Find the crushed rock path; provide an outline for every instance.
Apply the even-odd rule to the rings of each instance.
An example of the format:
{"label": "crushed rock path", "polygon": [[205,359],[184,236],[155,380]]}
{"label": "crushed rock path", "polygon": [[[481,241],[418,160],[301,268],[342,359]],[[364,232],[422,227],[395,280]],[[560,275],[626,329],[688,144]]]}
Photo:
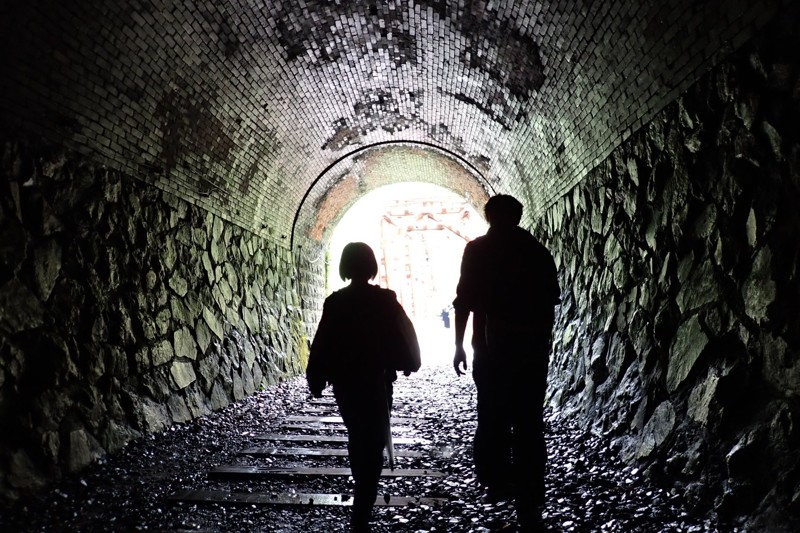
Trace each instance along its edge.
{"label": "crushed rock path", "polygon": [[[240,450],[254,445],[255,435],[284,431],[279,424],[286,415],[308,413],[311,399],[301,377],[268,388],[213,414],[136,441],[60,484],[39,498],[24,501],[0,517],[0,531],[95,531],[320,532],[345,531],[350,511],[348,507],[227,505],[174,502],[168,497],[187,488],[253,492],[352,492],[352,481],[346,477],[239,482],[214,479],[207,475],[210,469],[222,464],[308,465],[308,458],[256,458],[237,454]],[[442,340],[443,346],[426,347],[442,355],[439,360],[427,358],[421,372],[397,381],[395,416],[416,418],[412,434],[430,442],[408,448],[423,452],[424,459],[398,459],[398,467],[430,468],[447,474],[441,478],[383,478],[380,494],[447,498],[441,506],[375,507],[373,529],[377,532],[471,532],[514,531],[515,515],[511,502],[490,505],[480,503],[481,492],[474,479],[471,458],[471,441],[475,426],[475,386],[469,376],[456,377],[449,361],[451,343]],[[550,417],[547,430],[549,461],[545,523],[551,531],[666,532],[718,531],[711,520],[691,516],[682,507],[680,493],[652,486],[636,468],[623,465],[601,439]],[[313,466],[347,466],[346,458],[315,459]]]}

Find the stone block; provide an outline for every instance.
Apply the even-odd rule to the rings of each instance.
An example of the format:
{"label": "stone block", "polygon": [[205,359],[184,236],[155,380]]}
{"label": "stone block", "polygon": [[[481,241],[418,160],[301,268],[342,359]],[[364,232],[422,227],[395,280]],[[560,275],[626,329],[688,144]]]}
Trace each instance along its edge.
{"label": "stone block", "polygon": [[187,293],[188,289],[188,281],[176,272],[169,280],[169,285],[172,290],[180,297],[184,297]]}
{"label": "stone block", "polygon": [[664,442],[674,429],[676,418],[676,414],[672,405],[669,401],[665,401],[658,405],[652,415],[643,429],[638,449],[636,454],[638,458],[646,458],[653,454]]}
{"label": "stone block", "polygon": [[197,358],[198,352],[198,347],[193,336],[188,328],[183,328],[174,332],[173,343],[175,356],[179,358],[186,358],[194,360]]}
{"label": "stone block", "polygon": [[231,303],[232,297],[233,296],[232,289],[226,278],[222,278],[217,285],[216,289],[219,293],[223,302],[227,304]]}
{"label": "stone block", "polygon": [[212,332],[204,320],[198,320],[195,329],[196,341],[201,355],[206,354],[207,350],[211,343],[212,337]]}
{"label": "stone block", "polygon": [[233,385],[233,397],[234,401],[241,401],[245,396],[243,380],[238,371],[234,369],[232,372],[231,377]]}
{"label": "stone block", "polygon": [[140,372],[143,370],[148,369],[152,366],[150,355],[150,349],[146,347],[140,347],[135,353],[134,357],[137,364],[137,367]]}
{"label": "stone block", "polygon": [[211,390],[211,388],[220,372],[220,367],[218,359],[212,356],[213,357],[207,357],[201,360],[198,365],[199,383],[203,391],[207,393]]}
{"label": "stone block", "polygon": [[36,284],[37,292],[42,301],[47,301],[56,283],[57,279],[61,271],[62,255],[62,248],[60,243],[54,239],[48,239],[36,247],[34,251],[34,273]]}
{"label": "stone block", "polygon": [[205,323],[208,327],[220,341],[224,339],[224,331],[223,326],[220,320],[214,312],[207,307],[205,305],[202,312]]}
{"label": "stone block", "polygon": [[693,368],[708,343],[708,338],[704,332],[697,316],[693,316],[680,325],[675,335],[670,348],[666,381],[668,392],[675,392],[687,377]]}
{"label": "stone block", "polygon": [[170,395],[172,390],[170,376],[170,367],[167,365],[162,365],[142,374],[140,378],[141,386],[152,398],[159,402],[165,401]]}
{"label": "stone block", "polygon": [[230,401],[224,391],[223,387],[218,382],[214,384],[211,394],[211,406],[213,410],[218,410],[228,405],[229,405]]}
{"label": "stone block", "polygon": [[13,278],[0,288],[0,327],[11,333],[16,333],[41,326],[44,322],[45,309],[37,296],[17,279]]}
{"label": "stone block", "polygon": [[209,414],[211,410],[207,399],[206,398],[195,385],[191,385],[184,391],[186,404],[192,418],[197,418]]}
{"label": "stone block", "polygon": [[152,291],[156,286],[158,282],[158,278],[155,272],[149,269],[145,276],[145,286],[148,291]]}
{"label": "stone block", "polygon": [[174,267],[177,261],[177,250],[175,242],[175,238],[171,235],[167,235],[164,242],[163,253],[162,261],[167,270],[167,271],[171,271]]}
{"label": "stone block", "polygon": [[192,235],[193,243],[201,250],[205,248],[206,240],[206,234],[202,229],[198,228],[194,228],[192,231]]}
{"label": "stone block", "polygon": [[151,347],[151,357],[153,366],[158,366],[171,361],[174,357],[173,345],[168,340],[163,340],[158,342]]}
{"label": "stone block", "polygon": [[693,420],[704,426],[708,424],[709,409],[711,403],[715,396],[719,379],[714,373],[710,373],[704,380],[694,387],[687,401],[687,415]]}
{"label": "stone block", "polygon": [[177,394],[172,394],[166,403],[173,422],[178,423],[182,423],[191,420],[192,416],[184,400],[184,398]]}
{"label": "stone block", "polygon": [[768,307],[776,299],[776,285],[772,278],[771,268],[772,262],[772,254],[769,247],[764,246],[757,253],[753,262],[752,270],[743,287],[742,294],[747,315],[754,319],[757,323],[761,323],[767,319]]}
{"label": "stone block", "polygon": [[101,434],[101,443],[103,447],[108,453],[112,453],[118,451],[131,441],[141,436],[139,432],[134,430],[127,425],[122,425],[111,419]]}
{"label": "stone block", "polygon": [[141,427],[145,432],[157,432],[162,430],[171,425],[171,418],[168,413],[165,406],[146,398],[138,401],[140,402],[135,407],[138,413]]}
{"label": "stone block", "polygon": [[201,259],[204,270],[205,270],[209,286],[213,286],[215,282],[214,268],[212,264],[210,255],[208,252],[204,252]]}
{"label": "stone block", "polygon": [[224,265],[224,269],[226,274],[226,278],[228,283],[230,287],[233,292],[238,292],[239,288],[239,277],[236,270],[230,262],[226,262]]}
{"label": "stone block", "polygon": [[693,230],[695,238],[702,239],[706,239],[711,236],[717,225],[717,210],[715,204],[708,204],[695,221]]}
{"label": "stone block", "polygon": [[261,369],[261,365],[257,362],[253,366],[253,382],[256,389],[259,390],[263,387],[263,373]]}
{"label": "stone block", "polygon": [[759,459],[762,455],[763,445],[758,444],[758,439],[755,433],[751,432],[747,432],[742,435],[736,443],[725,456],[726,464],[728,471],[728,475],[732,478],[746,479],[751,478],[754,471],[760,468],[759,463]]}
{"label": "stone block", "polygon": [[710,261],[701,261],[691,272],[688,279],[681,284],[679,292],[675,299],[682,314],[687,314],[694,310],[715,302],[723,300],[720,287],[717,281],[713,266]]}
{"label": "stone block", "polygon": [[[166,335],[170,330],[172,314],[171,316],[171,310],[167,308],[162,308],[156,315],[154,324],[158,335]],[[167,301],[165,297],[164,302],[160,305],[166,304]]]}
{"label": "stone block", "polygon": [[175,384],[179,390],[185,388],[196,381],[196,375],[193,367],[191,363],[180,361],[176,361],[171,364],[170,372]]}
{"label": "stone block", "polygon": [[763,362],[761,369],[764,380],[780,395],[789,398],[800,394],[800,357],[791,351],[786,341],[781,337],[765,332],[760,336],[759,343]]}
{"label": "stone block", "polygon": [[748,244],[752,249],[757,243],[757,222],[755,212],[751,207],[748,216],[746,223],[745,232]]}
{"label": "stone block", "polygon": [[82,469],[98,458],[103,455],[103,451],[98,442],[89,434],[83,429],[76,429],[69,433],[67,457],[67,467],[69,472],[76,472]]}
{"label": "stone block", "polygon": [[254,377],[252,371],[251,373],[250,367],[246,365],[242,367],[242,384],[243,390],[245,395],[251,395],[255,391],[256,385],[254,381]]}

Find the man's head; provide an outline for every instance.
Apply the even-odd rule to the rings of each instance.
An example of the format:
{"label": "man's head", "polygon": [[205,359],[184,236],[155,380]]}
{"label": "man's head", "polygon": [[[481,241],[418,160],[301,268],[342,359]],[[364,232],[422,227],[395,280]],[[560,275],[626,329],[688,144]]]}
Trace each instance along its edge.
{"label": "man's head", "polygon": [[362,242],[351,242],[344,247],[339,266],[339,274],[342,280],[347,280],[349,279],[361,281],[372,279],[377,275],[378,269],[377,262],[373,251],[370,246]]}
{"label": "man's head", "polygon": [[517,199],[512,196],[503,194],[499,194],[492,197],[488,200],[484,208],[485,216],[490,226],[501,227],[515,226],[519,224],[522,214],[523,206]]}

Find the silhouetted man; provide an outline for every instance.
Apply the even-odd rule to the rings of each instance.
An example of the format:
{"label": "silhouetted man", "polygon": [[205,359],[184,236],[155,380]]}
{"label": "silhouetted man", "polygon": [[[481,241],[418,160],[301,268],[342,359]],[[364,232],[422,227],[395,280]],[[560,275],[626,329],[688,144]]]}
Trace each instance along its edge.
{"label": "silhouetted man", "polygon": [[544,500],[544,477],[546,453],[543,431],[543,404],[555,306],[559,301],[560,292],[555,264],[549,251],[527,231],[518,226],[522,213],[522,204],[510,195],[498,195],[490,198],[485,207],[485,215],[490,227],[487,234],[467,244],[461,264],[461,274],[454,303],[456,347],[453,367],[460,377],[467,368],[466,355],[463,347],[464,335],[469,314],[473,313],[473,376],[477,389],[478,423],[473,447],[476,473],[479,482],[487,488],[486,499],[493,502],[514,496],[519,523],[523,531],[533,528],[539,520]]}

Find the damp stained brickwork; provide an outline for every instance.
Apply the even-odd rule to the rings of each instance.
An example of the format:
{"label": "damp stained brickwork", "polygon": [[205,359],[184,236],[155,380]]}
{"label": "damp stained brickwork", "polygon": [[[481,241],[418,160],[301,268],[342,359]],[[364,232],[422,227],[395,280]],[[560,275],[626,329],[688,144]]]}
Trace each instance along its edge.
{"label": "damp stained brickwork", "polygon": [[165,190],[242,227],[288,244],[291,223],[305,193],[328,166],[354,150],[383,141],[429,141],[475,166],[484,165],[486,178],[499,184],[497,189],[524,195],[534,212],[541,212],[710,67],[743,44],[786,3],[780,0],[717,0],[700,5],[690,0],[659,2],[487,1],[483,0],[249,2],[203,3],[23,1],[13,0],[2,5],[0,104],[5,123],[67,145],[96,161]]}

